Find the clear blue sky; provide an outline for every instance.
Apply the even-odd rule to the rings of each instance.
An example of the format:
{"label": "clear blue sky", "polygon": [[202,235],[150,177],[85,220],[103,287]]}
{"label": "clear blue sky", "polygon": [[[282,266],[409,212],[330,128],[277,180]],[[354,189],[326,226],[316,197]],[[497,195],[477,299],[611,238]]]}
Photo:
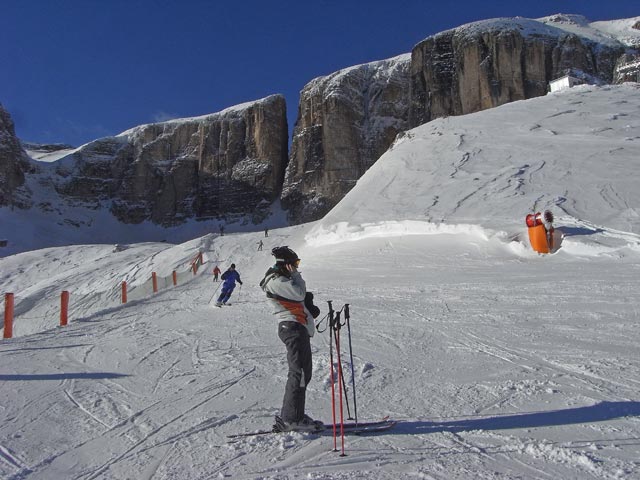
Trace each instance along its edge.
{"label": "clear blue sky", "polygon": [[286,96],[290,131],[295,121],[300,89],[312,79],[346,67],[410,52],[416,43],[433,34],[475,20],[508,16],[539,17],[557,13],[581,13],[593,21],[640,16],[639,0],[460,0],[456,2],[407,0],[378,1],[272,0],[0,0],[0,102],[12,114],[19,138],[30,141],[80,144],[104,136],[116,134],[136,125],[167,119],[212,113],[233,105],[280,92]]}

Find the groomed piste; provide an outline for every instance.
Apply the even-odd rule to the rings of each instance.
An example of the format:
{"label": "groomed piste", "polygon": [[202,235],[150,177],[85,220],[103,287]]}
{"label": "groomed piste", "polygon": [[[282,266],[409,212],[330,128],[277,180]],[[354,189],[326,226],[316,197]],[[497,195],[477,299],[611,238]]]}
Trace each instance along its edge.
{"label": "groomed piste", "polygon": [[[9,479],[206,478],[376,478],[526,478],[615,479],[639,477],[640,379],[638,308],[640,301],[640,192],[636,186],[640,170],[640,98],[637,84],[612,87],[583,87],[470,115],[437,120],[406,133],[365,175],[343,201],[323,219],[312,224],[254,233],[209,234],[175,246],[167,243],[84,245],[40,249],[0,259],[0,292],[13,292],[17,303],[13,339],[0,341],[0,477]],[[384,434],[347,437],[344,458],[334,452],[330,436],[295,433],[249,437],[228,442],[227,435],[269,428],[279,407],[287,369],[284,351],[258,282],[272,261],[272,246],[291,245],[301,258],[300,268],[324,316],[329,299],[336,305],[350,303],[354,360],[343,359],[346,386],[355,380],[361,420],[390,417],[399,423]],[[313,377],[307,392],[307,410],[315,419],[331,420],[328,336],[320,332],[313,338]],[[528,212],[553,210],[556,228],[565,234],[561,249],[543,256],[530,249],[524,217]],[[154,270],[163,276],[184,268],[202,251],[203,264],[198,274],[121,304],[117,288],[122,280],[142,286]],[[231,307],[215,309],[208,303],[217,288],[211,274],[214,264],[224,269],[234,262],[245,283],[234,292]],[[60,291],[71,291],[69,326],[57,327]]]}

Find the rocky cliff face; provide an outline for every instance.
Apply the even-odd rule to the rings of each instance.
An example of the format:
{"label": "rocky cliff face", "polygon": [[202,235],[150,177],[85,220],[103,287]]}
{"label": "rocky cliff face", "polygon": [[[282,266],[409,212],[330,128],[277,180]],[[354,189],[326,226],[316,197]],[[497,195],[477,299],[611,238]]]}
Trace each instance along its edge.
{"label": "rocky cliff face", "polygon": [[584,17],[557,15],[540,20],[518,19],[498,19],[476,22],[432,36],[416,45],[412,51],[411,76],[411,101],[410,124],[414,127],[437,117],[466,114],[514,101],[545,95],[549,81],[560,76],[568,69],[580,71],[607,82],[611,82],[617,58],[625,51],[624,45],[608,36],[595,34]]}
{"label": "rocky cliff face", "polygon": [[614,83],[619,84],[626,82],[640,82],[640,54],[624,53],[618,60],[614,72]]}
{"label": "rocky cliff face", "polygon": [[253,214],[255,222],[261,220],[270,204],[280,193],[286,165],[288,131],[284,96],[274,95],[262,100],[234,107],[212,115],[140,126],[116,136],[91,142],[60,162],[56,173],[62,178],[57,183],[57,190],[60,195],[87,202],[109,202],[112,213],[120,220],[127,223],[137,223],[147,220],[163,225],[173,225],[192,217],[200,219],[215,218],[231,219],[235,216]]}
{"label": "rocky cliff face", "polygon": [[617,60],[630,44],[619,40],[621,33],[627,38],[632,28],[631,22],[622,33],[619,24],[608,22],[591,23],[579,15],[556,15],[536,20],[517,18],[487,20],[466,25],[429,37],[415,46],[409,59],[405,56],[350,68],[314,80],[302,89],[297,121],[282,196],[282,205],[289,209],[290,222],[299,223],[319,219],[342,199],[360,177],[392,143],[397,133],[443,116],[466,114],[514,101],[546,95],[549,81],[570,70],[597,81],[611,82]]}
{"label": "rocky cliff face", "polygon": [[[547,93],[548,82],[570,69],[586,77],[608,82],[628,79],[640,45],[639,18],[620,21],[590,23],[581,15],[556,15],[536,20],[517,18],[487,20],[473,23],[429,37],[415,46],[410,54],[349,68],[313,80],[302,89],[291,150],[287,157],[287,123],[284,97],[278,95],[206,116],[141,126],[118,135],[89,143],[56,163],[55,190],[74,204],[87,204],[95,208],[108,207],[122,222],[137,223],[147,220],[164,225],[176,225],[188,218],[229,220],[249,214],[257,223],[264,218],[272,201],[279,197],[293,224],[320,219],[347,194],[356,182],[391,145],[398,133],[443,116],[464,114]],[[29,168],[7,115],[0,110],[0,205],[28,205],[23,172]],[[59,157],[53,152],[41,152],[46,161]]]}
{"label": "rocky cliff face", "polygon": [[30,206],[29,194],[25,186],[25,172],[31,171],[32,169],[27,156],[15,134],[14,124],[9,114],[0,103],[0,206],[10,206],[20,208],[26,208]]}
{"label": "rocky cliff face", "polygon": [[283,206],[289,209],[289,219],[295,223],[310,221],[320,218],[339,202],[361,176],[388,148],[398,133],[406,129],[408,122],[410,56],[404,55],[392,59],[356,66],[314,80],[305,86],[301,93],[298,117],[293,134],[292,147],[281,198]]}

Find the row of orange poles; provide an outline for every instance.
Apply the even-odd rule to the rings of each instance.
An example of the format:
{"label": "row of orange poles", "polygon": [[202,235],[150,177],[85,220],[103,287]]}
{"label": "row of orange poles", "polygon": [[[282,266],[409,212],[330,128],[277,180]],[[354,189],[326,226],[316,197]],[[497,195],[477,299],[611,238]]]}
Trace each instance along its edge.
{"label": "row of orange poles", "polygon": [[[3,338],[8,339],[13,337],[14,307],[15,297],[13,293],[6,293],[5,298],[4,321]],[[70,294],[67,290],[61,293],[60,326],[66,326],[68,323],[68,309]]]}
{"label": "row of orange poles", "polygon": [[[121,298],[123,304],[127,303],[127,282],[123,281],[121,285]],[[152,282],[153,292],[156,293],[158,292],[158,285],[157,276],[156,272],[152,272]],[[177,286],[177,274],[175,270],[172,273],[172,281],[174,286]]]}
{"label": "row of orange poles", "polygon": [[[13,334],[14,304],[15,298],[13,293],[5,293],[5,299],[4,322],[3,338],[12,338]],[[68,291],[63,291],[61,295],[60,326],[66,326],[68,323],[68,309],[70,294]],[[121,296],[123,304],[127,303],[127,282],[123,281],[121,285]],[[203,257],[201,252],[193,263],[193,273],[196,274],[199,264],[203,264]],[[154,293],[158,293],[158,285],[156,272],[152,272],[152,284]],[[172,276],[173,285],[177,287],[177,274],[174,269]]]}

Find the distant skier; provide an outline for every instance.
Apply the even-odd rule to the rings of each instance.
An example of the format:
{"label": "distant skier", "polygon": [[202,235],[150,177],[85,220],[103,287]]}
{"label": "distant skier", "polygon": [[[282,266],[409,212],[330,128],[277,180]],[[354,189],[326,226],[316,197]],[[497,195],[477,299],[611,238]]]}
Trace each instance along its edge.
{"label": "distant skier", "polygon": [[217,265],[214,268],[212,274],[213,272],[214,278],[214,282],[218,282],[218,277],[221,272],[221,271]]}
{"label": "distant skier", "polygon": [[305,413],[306,388],[312,377],[312,356],[310,338],[315,332],[314,318],[321,312],[313,303],[313,294],[306,291],[306,284],[297,269],[300,260],[295,252],[286,246],[273,248],[272,253],[276,258],[276,264],[268,270],[260,284],[273,308],[273,312],[278,321],[278,336],[287,348],[287,359],[289,368],[281,413],[276,419],[275,428],[280,431],[316,431],[324,428],[322,422],[315,421]]}
{"label": "distant skier", "polygon": [[221,223],[219,226],[219,228],[220,236],[224,236],[224,227]]}
{"label": "distant skier", "polygon": [[222,290],[220,295],[216,303],[216,306],[221,307],[222,305],[226,305],[235,287],[236,280],[241,286],[243,283],[240,278],[239,273],[235,269],[235,264],[232,263],[229,269],[222,274],[221,278],[224,282],[222,286]]}
{"label": "distant skier", "polygon": [[268,228],[265,228],[264,232],[264,236],[267,237],[268,237]]}
{"label": "distant skier", "polygon": [[263,242],[261,239],[258,243],[258,249],[256,250],[261,251],[262,251],[263,247]]}

